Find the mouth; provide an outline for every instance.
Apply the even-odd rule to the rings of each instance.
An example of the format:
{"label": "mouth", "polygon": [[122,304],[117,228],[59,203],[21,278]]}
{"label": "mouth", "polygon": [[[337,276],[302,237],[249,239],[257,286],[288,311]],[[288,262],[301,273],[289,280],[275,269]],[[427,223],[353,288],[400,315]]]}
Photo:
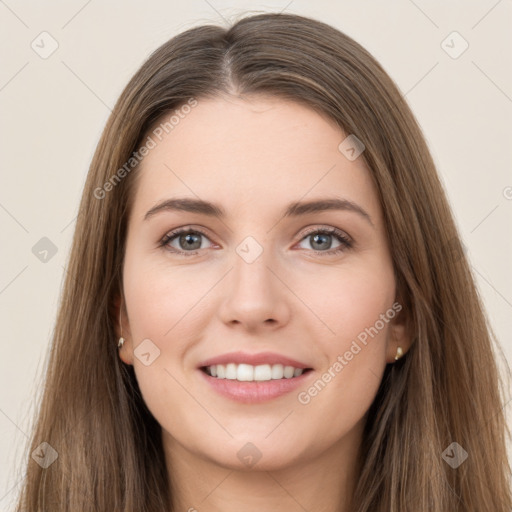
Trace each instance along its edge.
{"label": "mouth", "polygon": [[295,379],[311,371],[313,368],[300,368],[289,365],[277,364],[272,365],[268,364],[257,365],[229,363],[227,364],[216,364],[200,367],[200,370],[207,375],[215,379],[221,379],[232,380],[240,382],[255,382],[275,381],[291,379]]}
{"label": "mouth", "polygon": [[209,389],[222,396],[236,402],[247,404],[257,404],[288,395],[299,387],[307,384],[315,373],[313,368],[306,363],[286,355],[272,352],[249,353],[241,351],[227,353],[204,360],[197,367],[198,374]]}
{"label": "mouth", "polygon": [[215,365],[203,366],[198,369],[198,373],[209,388],[221,396],[235,402],[252,405],[261,404],[282,397],[283,399],[302,386],[306,387],[315,373],[312,368],[300,368],[278,364],[272,365],[253,365],[229,363],[225,365]]}

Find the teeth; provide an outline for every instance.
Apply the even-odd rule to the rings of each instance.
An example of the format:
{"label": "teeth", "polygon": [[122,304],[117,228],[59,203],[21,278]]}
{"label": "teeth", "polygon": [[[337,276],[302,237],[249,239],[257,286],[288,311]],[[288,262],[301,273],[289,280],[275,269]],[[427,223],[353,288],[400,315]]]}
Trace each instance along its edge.
{"label": "teeth", "polygon": [[231,363],[226,365],[225,376],[226,379],[235,380],[237,377],[237,368],[235,364]]}
{"label": "teeth", "polygon": [[303,373],[303,369],[290,366],[284,366],[280,364],[271,365],[267,364],[255,366],[244,364],[229,363],[226,365],[214,365],[206,367],[206,370],[209,375],[220,379],[226,379],[242,381],[260,381],[277,380],[285,378],[288,379],[299,376]]}

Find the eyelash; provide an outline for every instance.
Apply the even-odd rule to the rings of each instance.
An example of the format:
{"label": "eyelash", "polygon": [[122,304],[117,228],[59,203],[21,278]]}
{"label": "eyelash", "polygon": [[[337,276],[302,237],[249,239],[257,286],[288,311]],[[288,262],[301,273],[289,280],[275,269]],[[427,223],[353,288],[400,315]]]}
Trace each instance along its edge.
{"label": "eyelash", "polygon": [[[299,241],[300,242],[304,239],[314,234],[323,234],[334,235],[339,241],[341,243],[339,247],[326,251],[312,250],[319,255],[332,255],[340,253],[345,250],[349,249],[353,247],[353,243],[340,229],[330,227],[328,228],[313,228],[307,231]],[[159,243],[159,247],[163,248],[175,254],[186,257],[196,255],[199,251],[180,251],[168,245],[175,237],[183,233],[192,234],[199,233],[208,239],[208,235],[200,229],[184,227],[177,229],[166,234]]]}

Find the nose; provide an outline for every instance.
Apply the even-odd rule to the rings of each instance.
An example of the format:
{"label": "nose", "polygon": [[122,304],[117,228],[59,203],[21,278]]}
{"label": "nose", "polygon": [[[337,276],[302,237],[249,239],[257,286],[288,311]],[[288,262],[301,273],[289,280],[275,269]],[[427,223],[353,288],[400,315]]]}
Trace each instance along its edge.
{"label": "nose", "polygon": [[255,261],[249,262],[237,254],[234,255],[232,269],[225,278],[223,293],[225,298],[222,302],[218,312],[220,319],[227,325],[238,325],[248,331],[254,332],[260,330],[274,330],[283,326],[289,321],[290,315],[289,292],[273,263],[267,256],[265,250]]}

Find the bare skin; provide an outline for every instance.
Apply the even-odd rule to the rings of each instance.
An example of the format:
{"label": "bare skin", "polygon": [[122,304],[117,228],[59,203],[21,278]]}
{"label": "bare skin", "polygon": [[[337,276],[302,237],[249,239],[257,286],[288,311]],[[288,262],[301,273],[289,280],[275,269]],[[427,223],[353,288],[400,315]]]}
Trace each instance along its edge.
{"label": "bare skin", "polygon": [[[350,161],[337,147],[347,135],[320,114],[296,103],[268,97],[229,97],[198,100],[198,105],[145,156],[129,222],[124,269],[123,345],[119,355],[125,363],[133,365],[146,404],[162,427],[162,437],[176,511],[298,511],[349,512],[365,416],[377,392],[386,364],[394,362],[398,345],[406,352],[410,344],[402,314],[376,324],[396,302],[396,283],[380,205],[370,173],[362,157]],[[300,389],[260,403],[240,403],[217,393],[197,368],[204,359],[239,350],[251,354],[268,351],[294,358],[312,368]],[[214,202],[226,212],[223,219],[196,212],[162,210],[144,219],[147,212],[164,199],[183,197]],[[290,202],[334,198],[350,200],[366,212],[369,217],[350,209],[320,211],[285,217],[283,212]],[[181,226],[190,230],[198,244],[191,250],[178,235],[159,246],[165,235]],[[353,343],[369,327],[384,324],[356,353]],[[138,345],[157,357],[147,366],[137,354]],[[309,389],[328,372],[332,378],[316,394]],[[321,229],[337,228],[352,244],[349,248],[342,239]],[[254,255],[260,246],[262,253],[249,264],[240,247]],[[332,369],[337,360],[342,370]],[[172,250],[193,254],[180,255]]]}

